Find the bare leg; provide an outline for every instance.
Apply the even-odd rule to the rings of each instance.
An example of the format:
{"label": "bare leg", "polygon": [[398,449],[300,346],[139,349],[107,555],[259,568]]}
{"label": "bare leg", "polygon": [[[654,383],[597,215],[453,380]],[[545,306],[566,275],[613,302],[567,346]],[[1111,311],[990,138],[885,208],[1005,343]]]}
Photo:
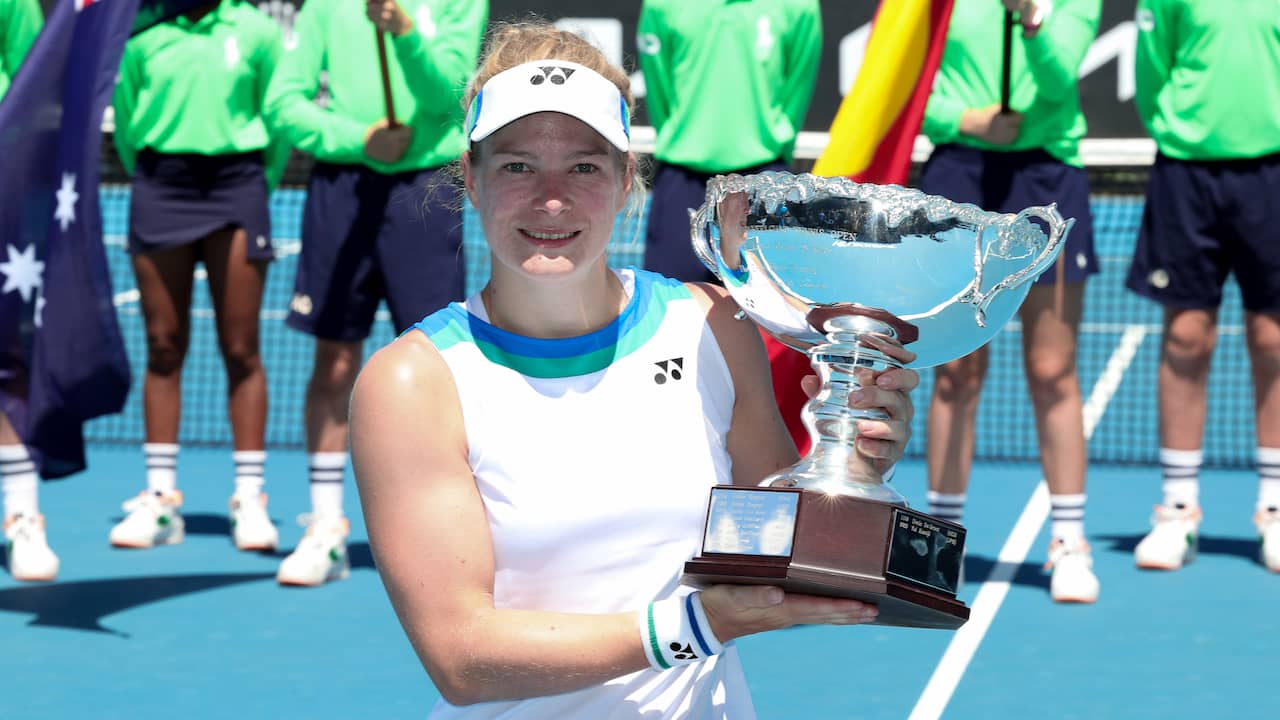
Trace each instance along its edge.
{"label": "bare leg", "polygon": [[1019,312],[1023,327],[1022,346],[1026,376],[1035,414],[1042,466],[1048,488],[1052,494],[1078,494],[1084,492],[1087,460],[1086,445],[1083,430],[1083,406],[1076,362],[1078,329],[1081,317],[1084,282],[1065,284],[1062,288],[1062,312],[1060,317],[1055,306],[1055,287],[1043,285],[1034,285]]}
{"label": "bare leg", "polygon": [[1246,337],[1255,392],[1256,434],[1259,447],[1280,448],[1280,314],[1269,314],[1246,312]]}
{"label": "bare leg", "polygon": [[1277,449],[1280,445],[1280,373],[1280,314],[1246,313],[1246,335],[1255,389],[1255,413],[1258,456],[1259,485],[1255,518],[1255,524],[1261,541],[1259,558],[1265,568],[1280,573],[1280,483],[1276,476]]}
{"label": "bare leg", "polygon": [[947,494],[962,494],[966,492],[974,454],[976,412],[989,361],[989,351],[985,346],[968,355],[935,368],[935,381],[927,421],[927,457],[929,490]]}
{"label": "bare leg", "polygon": [[1158,375],[1159,417],[1159,434],[1162,447],[1177,450],[1198,450],[1202,446],[1207,403],[1207,378],[1217,338],[1217,310],[1196,309],[1192,310],[1166,309]]}
{"label": "bare leg", "polygon": [[1151,531],[1136,545],[1134,553],[1137,566],[1146,569],[1177,570],[1194,560],[1197,552],[1201,512],[1199,506],[1199,472],[1207,403],[1207,378],[1217,339],[1217,309],[1178,309],[1166,307],[1158,373],[1158,401],[1163,500],[1155,507]]}
{"label": "bare leg", "polygon": [[259,350],[259,316],[268,266],[265,261],[251,261],[247,256],[247,237],[243,229],[227,230],[215,233],[204,241],[204,261],[207,271],[217,322],[219,344],[227,375],[229,412],[235,450],[262,450],[265,446],[265,430],[268,402],[267,381]]}
{"label": "bare leg", "polygon": [[143,403],[146,443],[177,443],[181,411],[181,373],[190,338],[190,311],[194,270],[197,260],[198,242],[131,257],[139,290],[146,332],[147,350],[147,366],[143,384]]}
{"label": "bare leg", "polygon": [[0,412],[0,446],[20,444],[21,441],[15,429],[4,412]]}
{"label": "bare leg", "polygon": [[350,396],[362,361],[362,343],[317,339],[313,370],[307,389],[305,415],[308,452],[346,452],[348,447],[348,420]]}

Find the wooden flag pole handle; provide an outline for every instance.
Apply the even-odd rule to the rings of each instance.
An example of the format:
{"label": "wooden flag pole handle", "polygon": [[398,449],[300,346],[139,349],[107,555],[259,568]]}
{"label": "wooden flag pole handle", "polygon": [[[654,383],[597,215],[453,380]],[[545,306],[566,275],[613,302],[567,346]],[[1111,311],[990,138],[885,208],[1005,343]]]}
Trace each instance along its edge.
{"label": "wooden flag pole handle", "polygon": [[385,33],[381,30],[375,27],[383,93],[386,111],[388,127],[395,127],[399,124],[396,118],[390,82]]}
{"label": "wooden flag pole handle", "polygon": [[1001,113],[1010,113],[1011,71],[1012,38],[1015,23],[1013,12],[1006,10],[1004,18],[1001,78]]}

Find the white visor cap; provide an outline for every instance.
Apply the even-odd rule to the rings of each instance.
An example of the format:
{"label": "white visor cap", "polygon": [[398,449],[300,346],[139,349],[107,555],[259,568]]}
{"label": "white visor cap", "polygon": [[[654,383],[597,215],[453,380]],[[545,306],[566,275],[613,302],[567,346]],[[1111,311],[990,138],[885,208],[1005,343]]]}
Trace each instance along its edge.
{"label": "white visor cap", "polygon": [[473,99],[467,117],[468,138],[473,142],[481,141],[508,124],[530,114],[547,111],[562,113],[582,121],[602,135],[612,145],[625,153],[629,148],[629,119],[625,101],[616,85],[591,69],[575,63],[558,60],[543,60],[526,63],[501,72],[489,79]]}

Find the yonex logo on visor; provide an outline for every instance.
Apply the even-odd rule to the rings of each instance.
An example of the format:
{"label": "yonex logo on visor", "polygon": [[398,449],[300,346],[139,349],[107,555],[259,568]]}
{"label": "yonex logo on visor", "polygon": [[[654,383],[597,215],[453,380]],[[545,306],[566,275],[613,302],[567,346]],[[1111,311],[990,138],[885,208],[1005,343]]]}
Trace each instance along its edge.
{"label": "yonex logo on visor", "polygon": [[471,142],[481,141],[508,124],[528,115],[540,112],[556,112],[571,116],[589,125],[616,148],[625,152],[629,147],[629,121],[627,105],[617,86],[594,70],[572,62],[543,60],[523,64],[497,74],[488,80],[477,93],[469,108],[467,128]]}
{"label": "yonex logo on visor", "polygon": [[539,85],[546,81],[556,85],[563,85],[567,80],[575,72],[574,68],[549,66],[540,68],[542,75],[533,75],[530,79],[530,83],[534,85]]}

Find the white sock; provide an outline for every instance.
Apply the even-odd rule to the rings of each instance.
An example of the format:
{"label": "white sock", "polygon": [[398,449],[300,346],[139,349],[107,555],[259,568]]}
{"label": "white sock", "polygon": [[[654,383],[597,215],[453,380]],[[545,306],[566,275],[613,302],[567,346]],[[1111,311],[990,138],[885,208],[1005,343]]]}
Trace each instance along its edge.
{"label": "white sock", "polygon": [[164,494],[169,494],[176,490],[177,484],[177,463],[180,445],[176,443],[144,443],[143,448],[146,467],[146,475],[147,489],[152,492]]}
{"label": "white sock", "polygon": [[1259,474],[1259,487],[1257,505],[1257,509],[1263,511],[1280,509],[1280,448],[1257,447],[1257,463]]}
{"label": "white sock", "polygon": [[959,524],[962,522],[967,497],[966,493],[950,494],[929,490],[927,494],[927,499],[930,515]]}
{"label": "white sock", "polygon": [[2,485],[4,518],[21,514],[34,516],[38,514],[38,489],[39,479],[32,461],[24,445],[20,444],[0,445],[0,481]]}
{"label": "white sock", "polygon": [[242,497],[255,498],[259,496],[264,484],[264,467],[267,454],[265,450],[244,450],[232,452],[232,456],[235,469],[235,494]]}
{"label": "white sock", "polygon": [[1051,538],[1067,541],[1084,538],[1084,525],[1086,494],[1050,494],[1051,510]]}
{"label": "white sock", "polygon": [[1170,507],[1182,506],[1188,508],[1199,507],[1198,495],[1199,491],[1198,473],[1203,460],[1203,453],[1201,449],[1191,450],[1177,450],[1161,447],[1159,454],[1163,478],[1162,482],[1163,504]]}
{"label": "white sock", "polygon": [[309,484],[313,516],[334,519],[345,517],[343,506],[344,474],[348,453],[343,452],[317,452],[309,454]]}

